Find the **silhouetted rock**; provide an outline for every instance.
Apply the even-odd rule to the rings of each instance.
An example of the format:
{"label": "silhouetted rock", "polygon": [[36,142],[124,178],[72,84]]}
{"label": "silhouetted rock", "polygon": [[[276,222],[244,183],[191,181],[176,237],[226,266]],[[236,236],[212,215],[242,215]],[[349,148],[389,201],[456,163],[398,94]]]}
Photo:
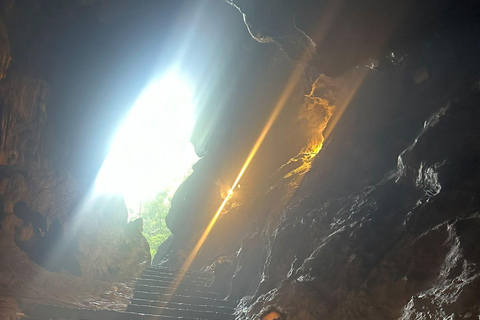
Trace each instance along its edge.
{"label": "silhouetted rock", "polygon": [[[290,0],[279,1],[271,0],[229,0],[244,16],[245,24],[253,38],[262,43],[272,43],[277,45],[293,59],[312,59],[320,72],[330,76],[338,76],[353,67],[366,62],[370,59],[380,59],[390,53],[393,57],[408,46],[412,46],[422,42],[425,38],[433,34],[441,23],[459,19],[457,23],[463,23],[462,19],[474,19],[479,6],[473,1],[467,1],[458,6],[449,0],[408,1],[378,0],[345,1],[325,0],[316,1]],[[452,13],[450,20],[444,17]]]}

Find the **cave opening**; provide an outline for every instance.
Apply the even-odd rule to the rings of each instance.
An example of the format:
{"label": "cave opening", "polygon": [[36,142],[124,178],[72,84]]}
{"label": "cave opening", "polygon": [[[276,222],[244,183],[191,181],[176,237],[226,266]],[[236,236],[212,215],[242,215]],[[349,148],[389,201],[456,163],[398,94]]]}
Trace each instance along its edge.
{"label": "cave opening", "polygon": [[68,1],[39,0],[30,2],[6,1],[0,8],[0,319],[25,320],[181,319],[264,320],[274,317],[283,320],[352,319],[474,319],[480,314],[480,82],[480,0],[407,1],[263,0]]}
{"label": "cave opening", "polygon": [[198,159],[193,146],[190,142],[190,138],[194,125],[194,104],[193,94],[190,86],[179,71],[173,69],[151,80],[142,92],[120,125],[110,146],[109,153],[102,166],[97,177],[94,188],[94,196],[111,195],[123,196],[128,212],[128,220],[132,221],[138,218],[143,218],[144,233],[154,254],[158,245],[166,239],[170,233],[165,224],[165,216],[168,212],[172,195],[192,170],[192,166]]}

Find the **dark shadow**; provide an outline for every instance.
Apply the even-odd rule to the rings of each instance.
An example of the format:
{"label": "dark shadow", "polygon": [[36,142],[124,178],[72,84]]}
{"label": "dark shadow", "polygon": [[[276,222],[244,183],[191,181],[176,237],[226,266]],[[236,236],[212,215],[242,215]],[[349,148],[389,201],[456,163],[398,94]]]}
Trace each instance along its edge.
{"label": "dark shadow", "polygon": [[35,236],[29,240],[23,241],[16,240],[16,244],[37,264],[52,272],[66,272],[78,276],[82,276],[82,272],[78,262],[73,255],[77,250],[76,241],[67,241],[63,235],[63,229],[58,219],[55,219],[47,230],[47,222],[45,217],[29,208],[28,204],[23,201],[18,201],[14,207],[14,214],[18,217],[23,220],[25,224],[31,224],[34,229]]}
{"label": "dark shadow", "polygon": [[47,221],[45,217],[41,214],[30,209],[28,205],[25,201],[18,201],[14,207],[14,214],[19,218],[24,221],[25,224],[31,224],[33,228],[37,231],[40,229],[43,233],[47,231]]}

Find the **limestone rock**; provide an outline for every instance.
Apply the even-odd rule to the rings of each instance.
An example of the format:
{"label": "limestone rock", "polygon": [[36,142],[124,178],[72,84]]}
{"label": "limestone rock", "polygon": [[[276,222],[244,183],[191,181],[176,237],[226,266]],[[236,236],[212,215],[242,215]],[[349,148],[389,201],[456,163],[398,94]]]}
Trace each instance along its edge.
{"label": "limestone rock", "polygon": [[3,22],[3,17],[0,17],[0,80],[4,78],[5,78],[7,70],[11,62],[10,47],[8,36],[7,28],[4,21]]}
{"label": "limestone rock", "polygon": [[149,246],[145,238],[139,229],[126,226],[113,225],[100,222],[82,230],[78,240],[78,251],[75,255],[82,271],[82,275],[86,277],[92,277],[108,279],[126,279],[139,276],[150,263],[151,258]]}
{"label": "limestone rock", "polygon": [[81,278],[66,274],[49,272],[32,262],[26,254],[16,246],[14,241],[0,227],[0,254],[2,258],[0,262],[0,319],[18,319],[21,315],[17,307],[16,298],[23,297],[32,302],[39,302],[47,300],[56,305],[63,306],[75,306],[83,308],[99,309],[124,310],[128,302],[127,297],[132,294],[132,282],[108,282],[97,279]]}
{"label": "limestone rock", "polygon": [[[298,60],[312,57],[319,71],[330,76],[338,76],[353,67],[366,62],[369,58],[377,59],[403,45],[408,40],[410,46],[437,28],[438,21],[451,10],[451,1],[425,1],[421,3],[413,1],[391,1],[369,0],[340,2],[333,0],[311,1],[286,0],[282,1],[268,0],[229,0],[243,15],[245,24],[253,38],[261,43],[275,43],[292,58]],[[475,2],[464,2],[464,15],[468,16],[470,12],[477,10]],[[428,11],[428,17],[424,14]]]}
{"label": "limestone rock", "polygon": [[138,223],[132,222],[131,226],[127,225],[127,213],[123,197],[113,196],[86,198],[85,193],[68,173],[36,169],[22,170],[5,167],[0,170],[0,189],[2,220],[2,227],[16,242],[19,247],[27,253],[32,260],[49,270],[58,272],[63,271],[79,276],[109,278],[131,277],[140,273],[146,265],[150,264],[149,248]]}
{"label": "limestone rock", "polygon": [[10,76],[5,80],[0,83],[0,103],[1,115],[0,142],[0,164],[28,168],[44,168],[45,160],[44,156],[41,151],[42,144],[41,141],[43,129],[47,117],[46,102],[49,92],[49,88],[44,80],[18,73]]}
{"label": "limestone rock", "polygon": [[[478,43],[460,44],[453,40],[465,30],[461,29],[444,36],[432,39],[419,58],[407,60],[398,68],[379,72],[367,71],[330,137],[326,138],[322,149],[307,171],[296,170],[300,157],[283,166],[267,180],[258,178],[264,173],[255,166],[248,168],[258,175],[245,182],[245,187],[255,191],[241,199],[237,206],[227,207],[216,223],[190,268],[218,268],[218,278],[230,279],[223,284],[230,298],[239,300],[237,319],[250,319],[266,305],[275,304],[285,308],[291,319],[433,319],[444,318],[475,319],[480,313],[478,280],[480,276],[478,245],[478,226],[480,169],[479,94],[475,88],[480,68],[473,56],[458,59],[453,52],[464,51],[480,52]],[[192,230],[187,220],[184,233],[181,222],[175,226],[175,234],[158,252],[171,260],[155,259],[161,263],[168,264],[185,251],[189,252],[202,230]],[[183,206],[172,203],[172,213],[186,219],[194,215],[210,216],[200,198],[195,206]],[[180,203],[204,185],[201,179],[192,178],[179,193]],[[334,81],[339,87],[338,101],[346,91],[342,86],[363,72],[359,68]],[[418,84],[412,76],[428,61],[430,78]],[[272,153],[256,155],[258,162],[267,161]],[[204,162],[218,160],[211,153],[203,158]],[[279,140],[277,148],[285,148],[285,140]],[[220,146],[218,156],[230,146]],[[260,183],[268,184],[265,189],[257,188]]]}

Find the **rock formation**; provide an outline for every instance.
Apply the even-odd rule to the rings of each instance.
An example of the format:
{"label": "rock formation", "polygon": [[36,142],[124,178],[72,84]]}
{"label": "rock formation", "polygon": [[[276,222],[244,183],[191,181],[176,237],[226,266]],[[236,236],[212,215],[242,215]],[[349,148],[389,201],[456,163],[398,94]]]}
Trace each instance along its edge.
{"label": "rock formation", "polygon": [[[187,267],[197,272],[213,272],[212,288],[236,303],[236,319],[250,319],[266,305],[277,304],[289,314],[289,319],[478,319],[480,308],[479,195],[480,9],[477,1],[430,0],[424,1],[363,0],[329,1],[286,0],[170,1],[72,1],[61,3],[46,1],[2,1],[0,9],[0,288],[0,314],[18,318],[15,298],[44,299],[55,305],[124,310],[135,279],[150,262],[149,247],[141,232],[142,219],[127,223],[126,206],[121,196],[96,198],[89,192],[117,126],[154,73],[168,70],[173,62],[192,80],[197,102],[197,121],[191,140],[200,159],[173,197],[166,223],[173,235],[160,246],[152,262],[162,269]],[[193,250],[215,216],[219,216],[197,253]],[[193,251],[196,257],[186,266]]]}
{"label": "rock formation", "polygon": [[[282,90],[287,91],[297,69],[301,70],[280,117],[242,180],[193,262],[192,268],[214,270],[226,296],[240,300],[237,319],[249,319],[266,305],[276,304],[284,308],[292,319],[435,319],[443,318],[476,319],[480,313],[479,297],[478,238],[478,140],[479,66],[475,58],[479,53],[478,5],[456,7],[450,3],[422,3],[407,10],[365,1],[344,4],[320,42],[309,32],[315,29],[307,24],[326,22],[312,13],[322,11],[311,8],[324,2],[230,1],[242,14],[250,35],[261,44],[274,43],[296,61],[292,65],[278,57],[273,64],[277,70],[287,70]],[[178,190],[168,217],[173,236],[160,247],[153,263],[182,266],[241,168],[241,163],[228,164],[231,145],[237,142],[235,135],[218,139],[191,176]],[[391,21],[385,26],[386,9],[408,13],[404,21]],[[246,90],[234,95],[235,109],[251,104]],[[270,83],[256,82],[256,87],[268,97],[272,78]],[[217,195],[203,195],[205,191],[216,186]],[[244,124],[238,121],[227,130],[233,132]],[[259,99],[254,100],[258,110],[263,110]],[[423,12],[429,12],[429,19],[423,20]],[[320,72],[339,77],[326,78]],[[287,143],[294,136],[296,145]],[[250,150],[245,147],[243,161]],[[308,61],[316,67],[312,72]],[[282,96],[279,90],[272,97]],[[387,31],[388,40],[381,37]]]}

